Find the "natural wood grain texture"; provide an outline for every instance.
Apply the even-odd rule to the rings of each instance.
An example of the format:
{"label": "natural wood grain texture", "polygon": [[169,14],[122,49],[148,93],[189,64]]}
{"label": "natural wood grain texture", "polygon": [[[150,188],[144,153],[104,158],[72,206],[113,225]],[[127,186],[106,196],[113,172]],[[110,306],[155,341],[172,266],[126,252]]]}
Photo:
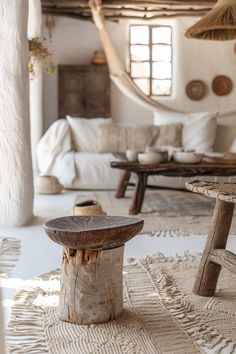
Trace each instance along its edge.
{"label": "natural wood grain texture", "polygon": [[198,272],[193,289],[193,292],[202,296],[213,296],[214,294],[221,267],[219,264],[213,262],[211,258],[211,251],[217,249],[224,249],[226,245],[233,215],[234,204],[230,203],[227,203],[223,201],[217,200],[214,211],[212,223],[208,236],[203,255],[199,267]]}
{"label": "natural wood grain texture", "polygon": [[131,206],[130,205],[129,213],[130,215],[134,215],[138,214],[141,210],[144,198],[147,182],[147,174],[143,173],[145,174],[138,174],[138,180],[134,195]]}
{"label": "natural wood grain texture", "polygon": [[230,165],[210,164],[206,163],[190,164],[183,164],[172,162],[165,163],[153,165],[141,165],[137,162],[119,161],[111,162],[111,167],[132,172],[139,173],[148,173],[149,175],[153,175],[158,174],[168,176],[185,176],[187,177],[201,175],[210,175],[217,176],[224,175],[222,176],[236,175],[236,165]]}
{"label": "natural wood grain texture", "polygon": [[122,272],[123,266],[124,243],[136,235],[143,228],[143,220],[129,217],[83,216],[70,216],[51,220],[44,225],[44,229],[48,236],[54,241],[65,246],[63,253],[59,314],[61,320],[79,324],[90,324],[101,323],[113,320],[123,311],[123,276]]}
{"label": "natural wood grain texture", "polygon": [[107,65],[59,65],[59,114],[62,118],[68,115],[76,117],[84,117],[88,118],[103,117],[107,118],[110,117],[110,81]]}
{"label": "natural wood grain texture", "polygon": [[55,219],[49,221],[44,225],[44,229],[48,236],[54,241],[64,246],[72,249],[89,250],[108,249],[118,247],[122,245],[133,237],[142,230],[143,224],[143,220],[139,218],[127,217],[105,216],[69,216]]}
{"label": "natural wood grain texture", "polygon": [[63,256],[61,282],[61,287],[59,307],[59,313],[60,319],[69,322],[79,324],[93,324],[106,322],[114,319],[122,313],[123,307],[123,275],[122,277],[124,245],[115,249],[98,251],[83,251],[79,250],[75,251],[65,248],[63,252]]}
{"label": "natural wood grain texture", "polygon": [[[103,14],[107,20],[132,19],[152,19],[156,18],[188,15],[192,16],[196,15],[200,16],[206,14],[213,6],[215,2],[214,0],[200,0],[196,1],[192,0],[191,1],[183,0],[162,0],[158,1],[150,0],[146,1],[132,0],[127,1],[123,0],[104,0],[102,3],[102,8]],[[42,0],[43,9],[43,13],[72,17],[91,21],[91,11],[88,5],[88,1],[82,0],[73,1],[63,0]]]}
{"label": "natural wood grain texture", "polygon": [[212,198],[217,198],[217,199],[231,203],[236,203],[236,184],[234,183],[230,183],[224,182],[220,183],[212,182],[199,181],[196,181],[192,182],[186,183],[186,188],[191,191],[195,193],[199,193]]}
{"label": "natural wood grain texture", "polygon": [[[203,175],[212,176],[225,176],[236,175],[236,165],[216,165],[204,163],[192,164],[183,164],[172,162],[153,165],[142,165],[137,162],[133,162],[123,161],[124,155],[120,154],[116,154],[115,156],[122,159],[122,161],[111,162],[111,167],[119,169],[126,172],[123,172],[118,185],[116,194],[119,198],[124,197],[125,193],[128,183],[128,177],[131,172],[137,175],[138,182],[136,185],[134,196],[132,202],[129,213],[132,215],[138,214],[141,210],[145,192],[145,189],[147,185],[147,180],[149,175],[160,175],[176,177],[181,176],[186,177],[190,177]],[[194,191],[191,186],[194,186],[194,181],[188,189]],[[223,200],[226,200],[226,195]],[[203,184],[209,182],[202,182]]]}
{"label": "natural wood grain texture", "polygon": [[119,180],[116,192],[116,198],[123,198],[125,196],[125,192],[131,176],[131,173],[128,171],[123,171],[121,175]]}
{"label": "natural wood grain texture", "polygon": [[219,265],[224,267],[234,274],[236,274],[236,255],[230,251],[229,250],[221,249],[216,249],[211,251],[211,255],[210,257],[211,261],[218,264]]}

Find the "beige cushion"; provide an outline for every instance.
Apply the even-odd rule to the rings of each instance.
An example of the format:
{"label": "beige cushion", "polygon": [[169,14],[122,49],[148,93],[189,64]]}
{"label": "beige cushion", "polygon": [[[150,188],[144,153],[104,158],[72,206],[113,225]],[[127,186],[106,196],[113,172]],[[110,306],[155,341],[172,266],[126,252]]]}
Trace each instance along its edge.
{"label": "beige cushion", "polygon": [[148,143],[154,136],[159,130],[159,128],[151,125],[141,126],[132,126],[118,125],[113,124],[109,125],[101,125],[98,127],[99,141],[99,152],[124,152],[129,149],[144,151]]}
{"label": "beige cushion", "polygon": [[194,149],[199,152],[205,152],[213,150],[213,145],[215,140],[216,128],[216,120],[217,112],[209,112],[187,113],[165,112],[154,112],[154,124],[160,126],[165,124],[176,123],[183,123],[182,136],[182,146],[186,149]]}
{"label": "beige cushion", "polygon": [[175,147],[179,147],[181,146],[182,134],[182,130],[183,124],[179,123],[175,123],[177,124],[171,124],[163,125],[159,127],[159,131],[156,134],[147,145],[155,147],[166,145],[174,146]]}
{"label": "beige cushion", "polygon": [[98,136],[97,132],[98,126],[112,123],[112,119],[104,118],[94,118],[90,119],[86,118],[78,118],[72,117],[67,115],[66,118],[69,124],[71,130],[72,140],[75,151],[80,152],[98,152],[99,147]]}
{"label": "beige cushion", "polygon": [[236,152],[236,144],[233,145],[234,140],[236,140],[236,126],[230,126],[218,124],[217,126],[216,135],[214,146],[214,150],[216,151],[223,152],[229,151],[232,152]]}

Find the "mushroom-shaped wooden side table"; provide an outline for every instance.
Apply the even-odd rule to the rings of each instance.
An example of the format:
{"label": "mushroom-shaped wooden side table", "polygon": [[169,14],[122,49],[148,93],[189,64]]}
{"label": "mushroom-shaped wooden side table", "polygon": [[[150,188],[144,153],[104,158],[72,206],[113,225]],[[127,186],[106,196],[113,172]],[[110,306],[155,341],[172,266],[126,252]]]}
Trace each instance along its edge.
{"label": "mushroom-shaped wooden side table", "polygon": [[132,217],[104,216],[69,216],[59,218],[49,221],[44,225],[44,229],[48,236],[54,241],[64,246],[62,263],[61,278],[61,285],[59,305],[59,319],[78,324],[91,324],[107,322],[114,319],[122,313],[123,307],[123,262],[124,244],[140,232],[143,226],[143,220]]}

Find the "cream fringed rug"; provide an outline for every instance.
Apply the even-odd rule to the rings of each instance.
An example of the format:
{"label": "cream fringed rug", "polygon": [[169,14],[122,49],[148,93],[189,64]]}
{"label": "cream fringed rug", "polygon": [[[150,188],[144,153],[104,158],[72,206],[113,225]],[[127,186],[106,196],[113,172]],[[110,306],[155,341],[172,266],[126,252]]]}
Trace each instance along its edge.
{"label": "cream fringed rug", "polygon": [[182,257],[173,259],[167,258],[162,255],[148,256],[141,260],[131,260],[130,265],[124,267],[124,313],[114,321],[105,324],[84,326],[74,325],[59,321],[57,314],[57,308],[60,271],[55,271],[36,278],[34,287],[22,289],[18,294],[12,310],[11,321],[8,328],[8,345],[11,353],[19,354],[24,353],[74,354],[97,353],[107,354],[120,353],[134,354],[138,353],[155,354],[153,353],[176,354],[215,353],[236,353],[236,277],[223,270],[216,297],[212,298],[202,298],[191,294],[193,275],[196,271],[199,258],[187,253]]}
{"label": "cream fringed rug", "polygon": [[7,277],[12,268],[15,266],[15,263],[18,259],[20,252],[20,241],[14,238],[12,238],[0,237],[0,277]]}

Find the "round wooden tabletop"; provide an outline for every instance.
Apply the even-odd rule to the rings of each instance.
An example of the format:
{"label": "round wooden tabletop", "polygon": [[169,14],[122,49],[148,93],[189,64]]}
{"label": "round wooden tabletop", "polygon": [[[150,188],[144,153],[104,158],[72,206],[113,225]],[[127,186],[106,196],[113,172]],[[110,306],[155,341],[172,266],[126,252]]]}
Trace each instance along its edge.
{"label": "round wooden tabletop", "polygon": [[71,249],[90,250],[109,249],[121,246],[122,245],[133,237],[142,230],[144,222],[143,219],[131,217],[109,216],[68,216],[66,217],[56,218],[45,223],[44,229],[47,234],[53,241]]}

